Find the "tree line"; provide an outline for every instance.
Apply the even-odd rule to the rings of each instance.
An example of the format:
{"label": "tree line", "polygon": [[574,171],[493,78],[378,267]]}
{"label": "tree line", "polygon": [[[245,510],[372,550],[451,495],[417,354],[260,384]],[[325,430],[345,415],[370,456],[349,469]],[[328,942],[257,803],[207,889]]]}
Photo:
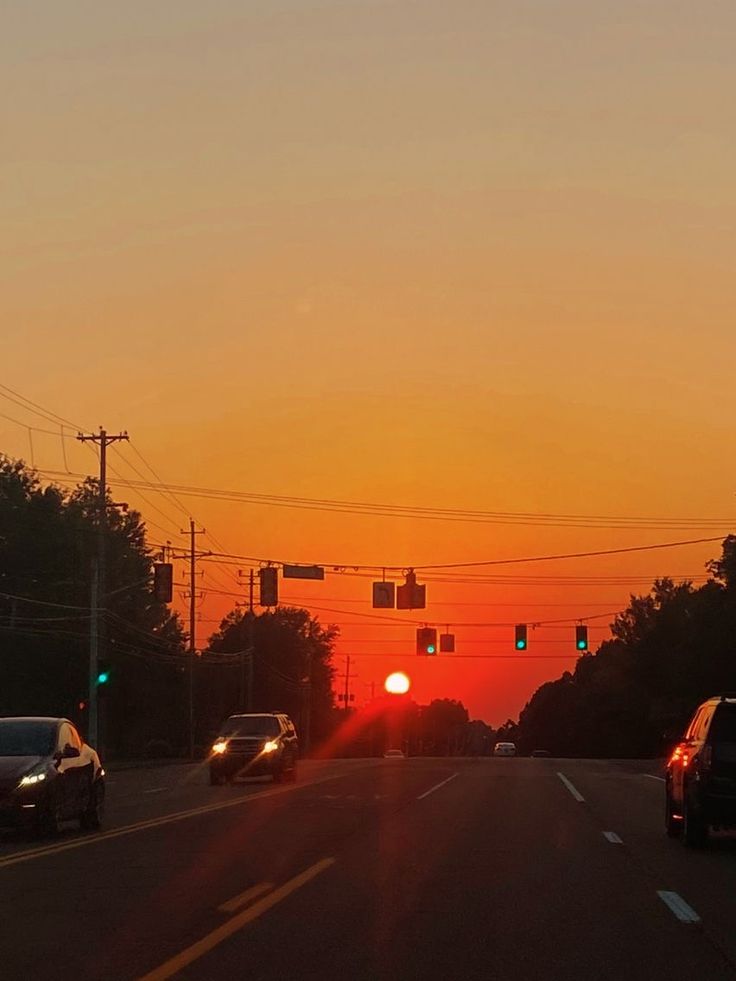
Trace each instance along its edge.
{"label": "tree line", "polygon": [[[156,599],[152,587],[157,550],[147,544],[145,524],[138,512],[117,507],[107,495],[107,595],[100,598],[106,642],[104,646],[110,681],[99,687],[100,740],[108,757],[183,755],[189,744],[189,667],[193,667],[194,744],[202,753],[225,717],[250,705],[257,711],[286,711],[303,724],[306,710],[316,739],[324,738],[334,723],[331,661],[337,629],[323,626],[305,610],[283,608],[253,617],[252,635],[240,610],[227,615],[205,651],[192,662],[187,651],[187,634],[178,615]],[[92,584],[97,547],[99,503],[97,482],[90,478],[70,492],[52,484],[42,485],[36,473],[22,462],[0,455],[0,716],[16,714],[66,716],[86,731]],[[250,698],[243,685],[253,683]]]}
{"label": "tree line", "polygon": [[675,582],[669,578],[657,579],[647,595],[631,595],[628,607],[611,624],[612,638],[603,642],[595,653],[582,656],[573,671],[539,687],[521,713],[516,736],[523,750],[548,749],[553,755],[587,757],[654,757],[664,755],[682,733],[695,707],[709,696],[736,690],[736,536],[728,535],[723,542],[721,556],[707,563],[708,580],[697,588],[689,581]]}
{"label": "tree line", "polygon": [[[364,713],[335,708],[333,693],[333,654],[339,631],[303,609],[284,607],[256,614],[237,607],[226,615],[202,652],[193,659],[187,650],[188,635],[178,615],[154,596],[153,568],[160,555],[147,543],[145,523],[139,513],[116,506],[107,494],[107,595],[101,599],[105,634],[104,659],[109,671],[109,682],[98,687],[100,743],[107,759],[182,756],[188,752],[190,667],[193,698],[193,740],[196,754],[204,754],[226,716],[239,711],[281,711],[293,718],[303,738],[308,729],[313,745],[335,755],[379,755],[396,743],[414,755],[485,755],[492,750],[493,731],[482,722],[471,722],[463,704],[439,698],[426,707],[407,701],[378,700]],[[97,549],[99,502],[97,481],[89,479],[71,491],[41,483],[36,473],[22,462],[0,455],[0,715],[45,715],[69,717],[85,733],[87,721],[92,586]]]}

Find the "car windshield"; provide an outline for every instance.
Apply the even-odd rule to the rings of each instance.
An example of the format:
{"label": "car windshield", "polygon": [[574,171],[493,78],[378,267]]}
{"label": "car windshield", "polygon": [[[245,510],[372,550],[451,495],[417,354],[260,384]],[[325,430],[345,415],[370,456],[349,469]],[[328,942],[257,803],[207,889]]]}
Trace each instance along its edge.
{"label": "car windshield", "polygon": [[223,734],[229,736],[277,736],[280,730],[278,720],[270,716],[247,716],[245,717],[233,717],[228,719],[223,726]]}
{"label": "car windshield", "polygon": [[33,720],[0,720],[0,757],[25,756],[45,756],[50,754],[53,749],[56,726],[54,722]]}
{"label": "car windshield", "polygon": [[736,743],[736,705],[722,704],[717,709],[711,728],[709,736],[711,742],[729,742]]}

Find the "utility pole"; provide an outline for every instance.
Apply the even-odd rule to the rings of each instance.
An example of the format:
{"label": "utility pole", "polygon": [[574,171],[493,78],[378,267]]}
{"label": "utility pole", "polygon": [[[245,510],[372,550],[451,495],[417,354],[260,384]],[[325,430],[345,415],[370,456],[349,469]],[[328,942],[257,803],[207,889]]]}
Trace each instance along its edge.
{"label": "utility pole", "polygon": [[347,655],[346,666],[344,696],[344,701],[346,713],[349,707],[349,692],[350,670],[350,666],[351,660],[350,655]]}
{"label": "utility pole", "polygon": [[188,534],[190,538],[190,587],[189,646],[188,699],[189,758],[194,760],[194,663],[196,656],[196,593],[195,589],[196,561],[196,534],[204,534],[204,529],[196,531],[194,520],[190,518],[189,531],[181,531],[181,534]]}
{"label": "utility pole", "polygon": [[[249,589],[246,620],[246,647],[240,652],[240,677],[239,702],[242,712],[253,712],[254,694],[254,667],[255,645],[255,621],[254,598],[255,572],[251,569],[249,573]],[[244,576],[243,570],[238,570],[238,577]]]}
{"label": "utility pole", "polygon": [[100,446],[99,462],[100,466],[98,493],[98,537],[96,574],[93,570],[91,602],[91,621],[94,625],[90,632],[88,718],[88,733],[89,741],[94,747],[99,748],[99,726],[97,688],[98,662],[107,654],[107,636],[104,616],[107,598],[106,567],[107,523],[107,471],[106,452],[109,444],[130,439],[126,431],[112,436],[101,427],[98,434],[78,434],[77,439],[81,442],[92,442]]}
{"label": "utility pole", "polygon": [[253,568],[249,574],[249,616],[248,639],[248,673],[247,696],[247,711],[252,713],[254,701],[254,686],[255,626],[254,597],[254,580],[255,576]]}

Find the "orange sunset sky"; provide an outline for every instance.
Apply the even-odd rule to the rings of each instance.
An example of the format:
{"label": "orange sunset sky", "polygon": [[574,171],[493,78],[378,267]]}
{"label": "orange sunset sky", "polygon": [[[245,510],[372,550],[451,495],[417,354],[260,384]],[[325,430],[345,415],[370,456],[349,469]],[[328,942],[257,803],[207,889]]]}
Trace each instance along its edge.
{"label": "orange sunset sky", "polygon": [[[128,429],[132,445],[109,451],[118,475],[152,477],[134,447],[166,482],[271,495],[508,513],[638,517],[632,528],[618,522],[454,521],[339,513],[180,496],[183,510],[169,496],[112,485],[115,497],[141,509],[153,540],[182,544],[188,509],[210,534],[199,546],[257,558],[342,566],[322,583],[283,582],[281,595],[342,626],[336,668],[354,654],[356,704],[393,668],[409,671],[416,700],[455,696],[493,725],[516,716],[538,685],[574,666],[574,620],[618,611],[657,576],[698,577],[719,543],[592,558],[480,568],[430,576],[427,612],[372,617],[369,578],[349,574],[355,566],[425,566],[617,548],[710,537],[735,531],[734,512],[736,136],[734,122],[736,8],[731,3],[616,0],[339,0],[174,0],[117,4],[39,0],[7,8],[0,37],[3,152],[0,210],[1,383],[84,428]],[[94,473],[95,457],[77,443],[25,428],[56,428],[4,397],[0,400],[0,449],[50,472]],[[242,563],[202,562],[199,646],[234,602]],[[420,662],[414,653],[414,620],[453,625],[458,653]],[[569,621],[533,630],[528,655],[513,655],[513,622]],[[605,638],[609,616],[591,622],[592,642]]]}

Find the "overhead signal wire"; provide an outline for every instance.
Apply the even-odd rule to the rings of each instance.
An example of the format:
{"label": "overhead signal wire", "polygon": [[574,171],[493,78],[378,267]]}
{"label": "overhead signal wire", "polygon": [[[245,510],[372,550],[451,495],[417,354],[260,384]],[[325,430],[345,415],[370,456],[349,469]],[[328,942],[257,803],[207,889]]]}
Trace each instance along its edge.
{"label": "overhead signal wire", "polygon": [[235,558],[260,565],[283,565],[287,564],[320,566],[327,570],[348,572],[369,571],[380,572],[412,569],[416,571],[442,571],[460,569],[564,560],[641,552],[676,548],[709,543],[721,542],[721,536],[711,537],[615,548],[591,550],[580,552],[521,557],[453,562],[432,564],[372,565],[355,562],[295,561],[212,551],[211,556],[217,558]]}

